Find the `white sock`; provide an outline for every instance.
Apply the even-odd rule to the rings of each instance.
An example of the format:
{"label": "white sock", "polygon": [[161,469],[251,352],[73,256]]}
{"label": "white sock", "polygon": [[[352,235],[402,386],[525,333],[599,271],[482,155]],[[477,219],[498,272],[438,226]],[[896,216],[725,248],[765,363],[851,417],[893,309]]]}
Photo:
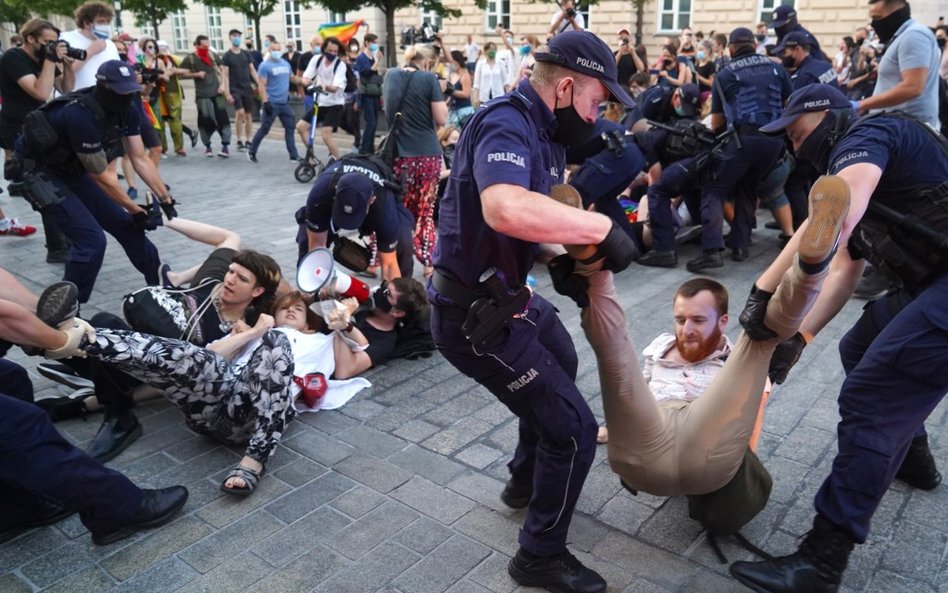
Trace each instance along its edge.
{"label": "white sock", "polygon": [[0,220],[0,230],[6,231],[10,229],[13,225],[13,220],[7,216]]}

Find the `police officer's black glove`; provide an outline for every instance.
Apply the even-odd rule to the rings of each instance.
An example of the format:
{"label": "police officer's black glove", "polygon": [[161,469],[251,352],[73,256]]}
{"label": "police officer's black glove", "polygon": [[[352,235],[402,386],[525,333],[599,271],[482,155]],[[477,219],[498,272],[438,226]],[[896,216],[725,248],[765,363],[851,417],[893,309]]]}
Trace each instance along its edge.
{"label": "police officer's black glove", "polygon": [[262,103],[262,109],[265,114],[269,116],[273,116],[273,110],[272,106],[269,101]]}
{"label": "police officer's black glove", "polygon": [[777,336],[776,332],[766,327],[764,321],[768,302],[774,294],[760,289],[755,284],[752,288],[746,304],[739,317],[740,324],[751,339],[759,341],[766,340]]}
{"label": "police officer's black glove", "polygon": [[571,298],[579,307],[584,308],[590,304],[587,292],[589,285],[588,278],[574,274],[575,262],[567,253],[554,258],[547,264],[554,288],[558,293]]}
{"label": "police officer's black glove", "polygon": [[797,332],[794,336],[783,342],[778,345],[773,354],[770,363],[768,373],[771,381],[776,384],[782,384],[786,379],[790,370],[796,363],[799,359],[803,349],[808,344],[801,333]]}
{"label": "police officer's black glove", "polygon": [[150,231],[155,230],[158,226],[152,216],[146,211],[141,211],[132,215],[133,222],[138,229],[146,231]]}
{"label": "police officer's black glove", "polygon": [[611,229],[603,241],[597,245],[597,258],[602,257],[606,259],[602,269],[611,271],[615,273],[620,272],[626,268],[634,261],[638,259],[640,255],[637,245],[632,239],[616,222],[612,221]]}
{"label": "police officer's black glove", "polygon": [[173,199],[166,203],[159,203],[159,205],[164,214],[169,221],[173,219],[178,216],[175,206],[178,203]]}

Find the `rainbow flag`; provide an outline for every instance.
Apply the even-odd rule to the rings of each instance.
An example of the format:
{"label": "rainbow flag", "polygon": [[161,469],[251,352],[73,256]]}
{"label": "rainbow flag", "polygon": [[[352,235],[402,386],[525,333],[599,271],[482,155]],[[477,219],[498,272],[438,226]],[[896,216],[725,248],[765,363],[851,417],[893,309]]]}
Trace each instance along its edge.
{"label": "rainbow flag", "polygon": [[351,22],[329,23],[323,24],[318,27],[317,32],[324,39],[331,36],[337,38],[344,46],[348,43],[350,39],[358,33],[358,29],[364,24],[364,19],[358,19],[357,21]]}

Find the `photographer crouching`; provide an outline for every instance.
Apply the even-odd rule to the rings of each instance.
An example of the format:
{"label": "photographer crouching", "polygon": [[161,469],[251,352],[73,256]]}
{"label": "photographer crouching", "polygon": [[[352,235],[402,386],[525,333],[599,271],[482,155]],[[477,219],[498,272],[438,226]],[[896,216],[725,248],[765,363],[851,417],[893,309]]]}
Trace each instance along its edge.
{"label": "photographer crouching", "polygon": [[[30,20],[21,28],[20,33],[24,40],[23,46],[9,49],[0,59],[0,96],[3,102],[3,108],[0,112],[0,145],[4,150],[5,160],[11,160],[15,140],[22,130],[27,114],[40,106],[50,98],[54,89],[64,94],[73,89],[75,78],[71,64],[76,59],[85,59],[85,52],[71,47],[64,41],[59,40],[60,30],[47,20],[36,18]],[[47,244],[47,261],[54,263],[64,261],[68,245],[62,234],[45,216],[43,221]],[[20,225],[13,219],[8,219],[0,209],[0,234],[28,235],[36,230],[31,227]]]}

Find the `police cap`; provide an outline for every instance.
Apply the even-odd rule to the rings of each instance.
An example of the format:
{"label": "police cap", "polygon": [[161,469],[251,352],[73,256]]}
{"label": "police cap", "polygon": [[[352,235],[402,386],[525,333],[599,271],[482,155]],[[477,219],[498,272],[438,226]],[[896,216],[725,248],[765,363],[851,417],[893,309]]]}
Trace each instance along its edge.
{"label": "police cap", "polygon": [[760,132],[770,135],[779,135],[790,125],[807,113],[818,112],[834,109],[850,108],[850,102],[842,92],[838,89],[826,84],[810,84],[799,89],[791,94],[780,118],[760,128]]}
{"label": "police cap", "polygon": [[635,101],[617,84],[617,70],[615,58],[606,43],[595,35],[587,31],[567,31],[557,35],[549,41],[547,51],[534,53],[537,61],[552,63],[599,80],[611,94],[614,101],[621,103],[630,108],[635,107]]}

